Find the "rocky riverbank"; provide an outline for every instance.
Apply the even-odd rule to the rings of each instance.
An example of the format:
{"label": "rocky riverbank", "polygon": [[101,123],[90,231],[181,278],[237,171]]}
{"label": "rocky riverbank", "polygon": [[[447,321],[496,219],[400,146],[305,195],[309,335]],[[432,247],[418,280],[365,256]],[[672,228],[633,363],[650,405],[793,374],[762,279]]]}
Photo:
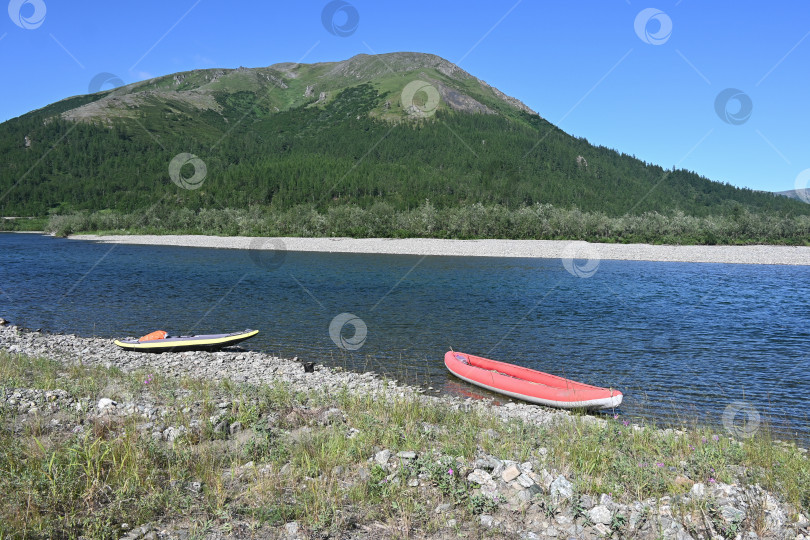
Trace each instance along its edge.
{"label": "rocky riverbank", "polygon": [[747,245],[743,246],[669,245],[590,243],[582,241],[550,240],[516,240],[494,239],[466,240],[423,238],[394,239],[388,238],[307,238],[291,237],[277,238],[192,235],[88,235],[73,235],[69,238],[109,243],[240,249],[274,252],[273,261],[280,262],[284,252],[306,251],[315,252],[419,255],[543,258],[597,261],[612,260],[748,264],[810,265],[810,246]]}
{"label": "rocky riverbank", "polygon": [[[373,538],[406,537],[605,538],[810,538],[810,523],[806,517],[810,498],[801,485],[810,472],[803,449],[736,440],[705,432],[657,430],[614,419],[576,415],[525,404],[494,407],[484,402],[426,396],[418,390],[376,377],[318,366],[307,374],[300,363],[244,350],[153,354],[125,352],[105,339],[45,334],[0,326],[0,434],[7,449],[0,488],[19,495],[0,503],[0,535],[25,536],[8,524],[33,519],[21,501],[43,506],[39,515],[47,517],[46,506],[66,504],[85,519],[81,526],[45,520],[66,536],[145,538]],[[99,456],[97,483],[89,482],[94,467],[78,467],[79,501],[72,507],[57,495],[56,473],[64,447],[66,456]],[[43,461],[28,474],[43,474],[43,489],[6,473],[26,470],[36,458]],[[90,449],[105,448],[103,456],[141,456],[121,475],[126,458],[110,461]],[[159,492],[160,504],[149,502]]]}

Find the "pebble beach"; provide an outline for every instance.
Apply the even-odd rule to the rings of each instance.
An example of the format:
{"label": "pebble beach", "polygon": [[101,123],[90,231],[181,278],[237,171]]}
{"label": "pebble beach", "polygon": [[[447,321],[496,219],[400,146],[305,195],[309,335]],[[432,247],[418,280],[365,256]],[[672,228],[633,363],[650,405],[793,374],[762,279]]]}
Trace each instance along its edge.
{"label": "pebble beach", "polygon": [[238,249],[346,253],[487,257],[549,258],[556,259],[572,258],[581,259],[707,263],[786,265],[810,265],[810,246],[777,246],[769,245],[723,246],[626,244],[609,244],[554,240],[503,240],[499,239],[461,240],[421,238],[404,239],[306,238],[228,237],[193,235],[74,235],[69,238],[106,243]]}
{"label": "pebble beach", "polygon": [[[530,451],[528,460],[485,452],[483,448],[521,424],[532,424],[543,430],[561,430],[563,426],[631,433],[665,444],[689,435],[688,431],[662,430],[626,423],[609,426],[614,420],[513,402],[497,408],[486,401],[423,395],[420,390],[367,373],[354,373],[318,365],[313,373],[306,373],[301,363],[233,347],[219,352],[137,353],[120,350],[110,340],[30,331],[10,325],[0,326],[0,352],[19,358],[49,358],[63,366],[94,366],[112,371],[106,377],[121,378],[115,372],[146,374],[140,393],[126,390],[132,383],[109,383],[96,395],[73,394],[62,387],[3,386],[0,390],[0,410],[6,429],[23,437],[32,428],[52,439],[82,437],[102,426],[132,426],[142,438],[167,448],[207,449],[210,437],[228,452],[225,468],[181,485],[190,498],[201,501],[221,482],[233,498],[245,497],[256,486],[281,482],[297,493],[314,481],[351,489],[366,485],[379,486],[406,500],[412,496],[424,501],[428,517],[406,534],[426,538],[485,537],[533,539],[662,538],[756,538],[805,540],[810,537],[810,521],[795,507],[785,502],[781,494],[747,482],[745,467],[730,467],[733,477],[727,482],[695,478],[685,461],[671,468],[675,488],[671,495],[648,498],[589,494],[579,491],[591,480],[577,475],[553,457],[554,451],[542,445]],[[381,444],[361,445],[361,455],[313,478],[297,476],[295,464],[282,460],[250,461],[249,452],[266,433],[287,446],[304,448],[325,437],[364,438],[363,415],[331,405],[317,406],[310,397],[276,410],[261,404],[232,385],[283,385],[300,396],[347,392],[390,404],[413,402],[429,409],[440,408],[496,417],[495,427],[476,434],[480,446],[471,461],[428,447],[392,448]],[[126,540],[208,538],[394,538],[403,532],[396,523],[353,518],[316,533],[312,524],[298,520],[269,524],[232,515],[228,532],[210,530],[200,535],[196,525],[183,515],[166,515],[162,520],[119,524],[117,536]],[[170,392],[168,381],[190,379],[229,382],[201,400],[180,387]],[[453,476],[453,487],[469,491],[465,499],[476,504],[454,502],[441,491],[448,470]],[[421,422],[424,440],[440,439],[450,426]],[[703,442],[708,446],[742,444],[732,439],[724,443],[716,436]],[[151,392],[152,374],[164,380],[161,393]],[[786,447],[801,462],[807,459],[806,449]],[[250,410],[252,421],[235,421]]]}

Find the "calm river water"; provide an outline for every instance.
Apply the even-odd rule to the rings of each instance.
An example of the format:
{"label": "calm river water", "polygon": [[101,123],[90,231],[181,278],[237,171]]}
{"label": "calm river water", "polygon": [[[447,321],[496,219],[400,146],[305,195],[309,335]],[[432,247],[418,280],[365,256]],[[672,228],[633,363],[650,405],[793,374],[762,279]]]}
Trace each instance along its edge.
{"label": "calm river water", "polygon": [[619,413],[669,423],[696,419],[721,426],[724,412],[739,425],[755,410],[783,437],[810,441],[806,395],[810,387],[810,299],[806,285],[808,267],[647,262],[602,261],[591,278],[578,278],[567,272],[560,260],[309,253],[287,253],[282,257],[240,250],[94,244],[27,234],[0,234],[0,316],[30,328],[114,338],[163,329],[173,333],[217,333],[255,327],[262,332],[243,347],[360,370],[372,370],[443,392],[479,396],[487,393],[452,378],[443,367],[443,355],[449,348],[519,364],[593,384],[620,388],[626,397]]}

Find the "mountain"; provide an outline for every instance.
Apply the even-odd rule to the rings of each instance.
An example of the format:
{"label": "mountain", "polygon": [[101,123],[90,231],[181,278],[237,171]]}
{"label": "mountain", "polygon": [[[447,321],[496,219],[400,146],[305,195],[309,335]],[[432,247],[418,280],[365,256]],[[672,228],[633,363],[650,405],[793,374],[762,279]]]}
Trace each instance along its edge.
{"label": "mountain", "polygon": [[[244,92],[249,94],[257,116],[310,106],[325,106],[341,91],[359,84],[371,82],[385,96],[398,96],[408,83],[419,78],[434,86],[448,109],[470,113],[479,112],[486,114],[509,113],[514,109],[536,114],[521,102],[504,94],[439,56],[417,53],[394,53],[374,56],[360,54],[346,61],[313,64],[281,63],[264,68],[212,69],[180,73],[133,84],[105,93],[99,99],[61,113],[63,119],[94,122],[136,117],[136,112],[155,107],[169,106],[177,111],[214,111],[221,114],[228,104],[222,97]],[[369,113],[376,117],[392,120],[409,116],[408,112],[398,104],[392,108],[380,101]]]}
{"label": "mountain", "polygon": [[810,189],[802,189],[800,190],[789,190],[785,191],[775,192],[774,191],[775,195],[778,195],[802,201],[802,202],[806,203],[810,202]]}
{"label": "mountain", "polygon": [[[541,203],[616,216],[654,212],[697,216],[728,215],[745,211],[786,215],[810,215],[810,206],[794,200],[714,182],[688,171],[665,169],[567,134],[518,101],[438,56],[418,53],[394,53],[378,55],[358,55],[340,62],[275,64],[264,68],[212,69],[188,71],[64,100],[0,124],[0,215],[26,216],[80,210],[134,212],[166,205],[190,210],[259,207],[282,212],[300,206],[322,210],[347,204],[367,208],[382,201],[395,211],[409,210],[429,201],[438,208],[461,207],[478,203],[516,208]],[[207,171],[193,189],[183,189],[170,180],[169,167],[178,154],[195,154]],[[191,164],[180,169],[185,179],[195,174]]]}

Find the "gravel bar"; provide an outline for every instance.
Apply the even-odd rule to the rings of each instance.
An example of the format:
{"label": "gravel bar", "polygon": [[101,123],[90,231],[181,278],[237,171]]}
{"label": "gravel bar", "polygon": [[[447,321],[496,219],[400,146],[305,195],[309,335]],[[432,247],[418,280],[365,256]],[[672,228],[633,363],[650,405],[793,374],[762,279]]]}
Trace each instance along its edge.
{"label": "gravel bar", "polygon": [[724,246],[623,244],[608,244],[555,240],[502,240],[498,239],[464,240],[418,238],[408,239],[301,238],[297,237],[229,237],[194,235],[76,235],[69,238],[107,243],[239,249],[274,250],[310,252],[388,254],[417,255],[506,257],[559,259],[563,258],[674,262],[746,264],[791,265],[810,265],[810,246],[774,246],[770,245]]}

